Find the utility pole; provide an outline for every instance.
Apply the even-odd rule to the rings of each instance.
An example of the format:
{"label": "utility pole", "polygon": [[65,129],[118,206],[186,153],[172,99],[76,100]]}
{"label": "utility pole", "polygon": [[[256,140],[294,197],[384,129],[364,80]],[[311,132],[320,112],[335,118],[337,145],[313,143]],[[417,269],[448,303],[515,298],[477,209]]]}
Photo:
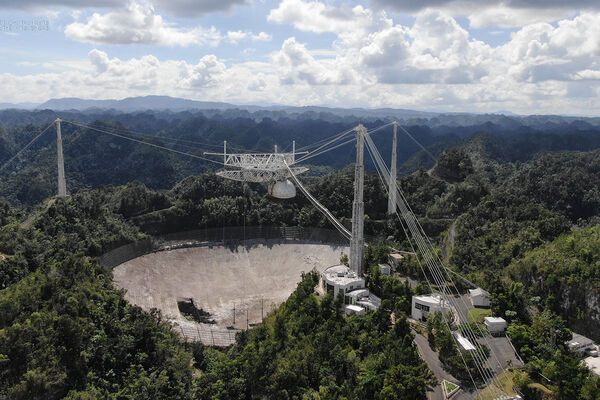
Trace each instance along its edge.
{"label": "utility pole", "polygon": [[356,151],[355,177],[354,184],[354,196],[352,216],[352,232],[350,247],[350,268],[360,276],[363,274],[364,252],[364,203],[363,199],[364,185],[364,138],[366,134],[366,128],[361,124],[356,127],[357,138]]}
{"label": "utility pole", "polygon": [[57,141],[57,153],[58,175],[58,193],[57,197],[60,199],[67,199],[66,184],[65,174],[64,167],[64,161],[62,144],[61,129],[61,119],[57,118],[55,122],[56,123]]}
{"label": "utility pole", "polygon": [[235,319],[236,315],[235,306],[235,302],[233,305],[233,326],[235,326]]}
{"label": "utility pole", "polygon": [[392,152],[391,158],[390,177],[389,182],[388,205],[388,215],[392,215],[396,212],[397,180],[397,132],[398,122],[394,121],[393,135]]}

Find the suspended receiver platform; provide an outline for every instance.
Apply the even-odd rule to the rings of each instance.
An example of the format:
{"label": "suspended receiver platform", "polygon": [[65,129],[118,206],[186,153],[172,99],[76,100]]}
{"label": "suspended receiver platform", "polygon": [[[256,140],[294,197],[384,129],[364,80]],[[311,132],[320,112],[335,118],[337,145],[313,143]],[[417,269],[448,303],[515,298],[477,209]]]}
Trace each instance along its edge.
{"label": "suspended receiver platform", "polygon": [[[206,155],[222,156],[224,166],[229,168],[216,172],[217,175],[227,179],[245,182],[263,183],[267,184],[269,194],[274,197],[278,198],[287,199],[295,197],[296,190],[294,185],[289,179],[291,176],[287,166],[295,164],[295,156],[302,153],[295,153],[295,142],[291,153],[278,153],[276,148],[276,153],[227,153],[227,142],[224,142],[224,153],[203,153]],[[290,167],[295,175],[308,171],[307,167]]]}

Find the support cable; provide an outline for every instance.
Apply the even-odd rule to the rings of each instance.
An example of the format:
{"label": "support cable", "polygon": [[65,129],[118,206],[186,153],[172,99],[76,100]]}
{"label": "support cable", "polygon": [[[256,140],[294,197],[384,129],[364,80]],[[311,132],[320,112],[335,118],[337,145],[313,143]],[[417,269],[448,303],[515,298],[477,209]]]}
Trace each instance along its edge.
{"label": "support cable", "polygon": [[5,167],[9,164],[21,154],[37,141],[50,127],[54,125],[54,122],[52,122],[34,138],[29,142],[20,150],[0,167],[0,171],[4,170]]}
{"label": "support cable", "polygon": [[[424,268],[416,250],[413,244],[414,238],[412,239],[407,230],[409,229],[408,225],[405,226],[405,221],[396,213],[396,214],[413,253],[421,270],[429,288],[432,293],[434,292],[434,288]],[[375,160],[375,158],[369,145],[367,145],[367,149],[375,165],[384,190],[389,191],[383,177],[383,173],[379,170],[380,166]],[[463,354],[459,351],[461,359],[467,371],[472,384],[477,394],[479,391],[469,368]],[[446,325],[450,333],[451,331],[451,327],[449,322],[445,316],[442,316],[442,319]],[[455,337],[451,334],[454,343],[458,348],[458,343]]]}
{"label": "support cable", "polygon": [[304,156],[297,160],[296,159],[296,163],[303,161],[305,159],[312,154],[334,143],[339,140],[340,140],[348,134],[352,132],[354,132],[355,128],[351,128],[351,129],[345,131],[339,134],[334,138],[328,142],[320,146],[316,149]]}
{"label": "support cable", "polygon": [[[433,275],[435,281],[440,286],[445,297],[451,294],[441,269],[437,263],[443,266],[440,259],[433,255],[431,242],[425,240],[426,235],[410,209],[402,192],[396,185],[402,200],[398,200],[398,204],[407,223],[413,237],[416,241]],[[485,381],[491,380],[491,385],[499,389],[496,385],[493,374],[483,365],[486,361],[481,348],[477,348],[478,351],[473,353],[473,359],[480,372]],[[367,137],[367,142],[370,153],[374,159],[374,163],[378,166],[378,173],[389,174],[387,167],[383,161],[382,157],[376,149],[370,137]],[[475,337],[476,336],[469,325],[466,325],[465,333],[473,340],[475,344],[479,344]],[[457,305],[450,296],[449,303],[453,303],[458,312],[461,309],[455,306]],[[490,346],[490,351],[498,361],[492,348]],[[485,339],[487,341],[486,335],[482,335]],[[449,280],[452,281],[450,276],[448,275]],[[464,299],[460,298],[464,303]]]}
{"label": "support cable", "polygon": [[103,133],[118,137],[135,142],[147,145],[153,147],[183,155],[217,164],[219,165],[223,165],[223,163],[207,158],[193,154],[173,149],[163,146],[152,143],[146,142],[138,139],[115,133],[85,124],[78,123],[78,122],[63,120],[63,122],[71,123],[73,125]]}
{"label": "support cable", "polygon": [[302,184],[295,175],[285,160],[283,160],[293,181],[314,206],[326,216],[326,217],[336,228],[345,238],[349,240],[352,236],[351,232],[342,225],[328,209],[324,206],[315,198],[308,191]]}

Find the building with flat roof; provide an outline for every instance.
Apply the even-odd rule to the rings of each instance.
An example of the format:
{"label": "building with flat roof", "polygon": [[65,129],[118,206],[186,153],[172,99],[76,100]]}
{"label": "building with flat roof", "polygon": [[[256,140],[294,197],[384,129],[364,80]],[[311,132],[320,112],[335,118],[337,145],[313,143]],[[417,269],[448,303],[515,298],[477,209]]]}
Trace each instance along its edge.
{"label": "building with flat roof", "polygon": [[474,289],[469,289],[469,297],[473,306],[475,307],[490,308],[490,293],[486,291],[481,288]]}
{"label": "building with flat roof", "polygon": [[364,311],[371,310],[375,310],[379,308],[381,304],[381,299],[371,293],[365,286],[365,280],[359,276],[346,265],[336,265],[325,270],[321,275],[321,286],[324,292],[328,293],[332,292],[335,297],[341,294],[343,296],[345,305],[353,305],[354,307],[349,309],[345,308],[346,313],[350,312],[354,314],[358,313],[356,307],[362,308]]}
{"label": "building with flat roof", "polygon": [[583,354],[596,350],[596,346],[592,339],[586,337],[577,333],[573,332],[573,335],[571,340],[567,342],[567,344],[570,350]]}
{"label": "building with flat roof", "polygon": [[495,335],[502,335],[506,331],[507,325],[507,321],[500,317],[484,317],[484,324],[490,334]]}
{"label": "building with flat roof", "polygon": [[425,321],[427,317],[430,312],[442,312],[443,315],[451,311],[450,305],[438,294],[430,294],[428,295],[413,296],[412,298],[411,317],[416,320],[420,320]]}
{"label": "building with flat roof", "polygon": [[322,284],[323,288],[327,293],[333,291],[334,297],[337,297],[340,293],[344,296],[349,292],[359,289],[365,289],[365,280],[359,276],[346,265],[337,265],[328,268],[321,274]]}

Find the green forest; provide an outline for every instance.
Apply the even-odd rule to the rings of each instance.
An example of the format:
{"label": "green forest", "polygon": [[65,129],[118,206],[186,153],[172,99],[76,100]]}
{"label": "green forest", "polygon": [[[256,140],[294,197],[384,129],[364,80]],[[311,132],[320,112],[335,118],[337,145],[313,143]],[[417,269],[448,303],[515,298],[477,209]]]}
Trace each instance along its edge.
{"label": "green forest", "polygon": [[[284,201],[268,197],[264,186],[220,180],[207,166],[141,146],[65,128],[70,198],[66,200],[48,200],[55,190],[53,138],[19,158],[4,174],[0,189],[0,329],[0,398],[18,399],[422,399],[437,382],[417,352],[406,316],[414,290],[396,279],[380,276],[375,268],[369,275],[368,287],[384,300],[379,311],[362,316],[344,317],[339,311],[339,299],[315,296],[316,273],[305,274],[294,293],[260,325],[238,335],[236,344],[223,350],[183,342],[157,310],[149,313],[128,303],[112,283],[111,271],[97,263],[100,255],[127,243],[166,233],[221,226],[286,226],[329,227],[328,223],[303,195]],[[508,331],[526,365],[518,386],[530,399],[542,398],[541,384],[557,399],[600,399],[600,380],[592,375],[565,346],[573,330],[600,341],[600,149],[593,133],[587,141],[584,133],[560,135],[550,134],[494,135],[484,132],[467,138],[430,135],[438,159],[434,167],[415,149],[405,152],[399,186],[448,266],[491,292],[494,313],[510,321]],[[315,165],[313,173],[302,177],[311,193],[347,225],[351,213],[353,168],[352,154]],[[224,134],[233,122],[185,120],[156,130],[156,135],[195,141],[213,132],[215,145],[225,138],[237,146],[261,150],[270,150],[283,126],[269,120],[232,138]],[[365,185],[366,235],[390,239],[397,248],[410,248],[398,220],[387,220],[387,197],[378,177],[368,172]],[[41,129],[31,124],[0,128],[4,162]],[[374,245],[367,250],[367,263],[373,267],[385,257],[388,246]],[[441,330],[435,345],[444,351],[450,364],[455,356]],[[326,136],[344,128],[340,124],[326,129],[313,120],[312,130]],[[411,259],[404,266],[406,274],[423,281],[418,267]],[[105,127],[119,125],[113,122],[95,122]]]}

